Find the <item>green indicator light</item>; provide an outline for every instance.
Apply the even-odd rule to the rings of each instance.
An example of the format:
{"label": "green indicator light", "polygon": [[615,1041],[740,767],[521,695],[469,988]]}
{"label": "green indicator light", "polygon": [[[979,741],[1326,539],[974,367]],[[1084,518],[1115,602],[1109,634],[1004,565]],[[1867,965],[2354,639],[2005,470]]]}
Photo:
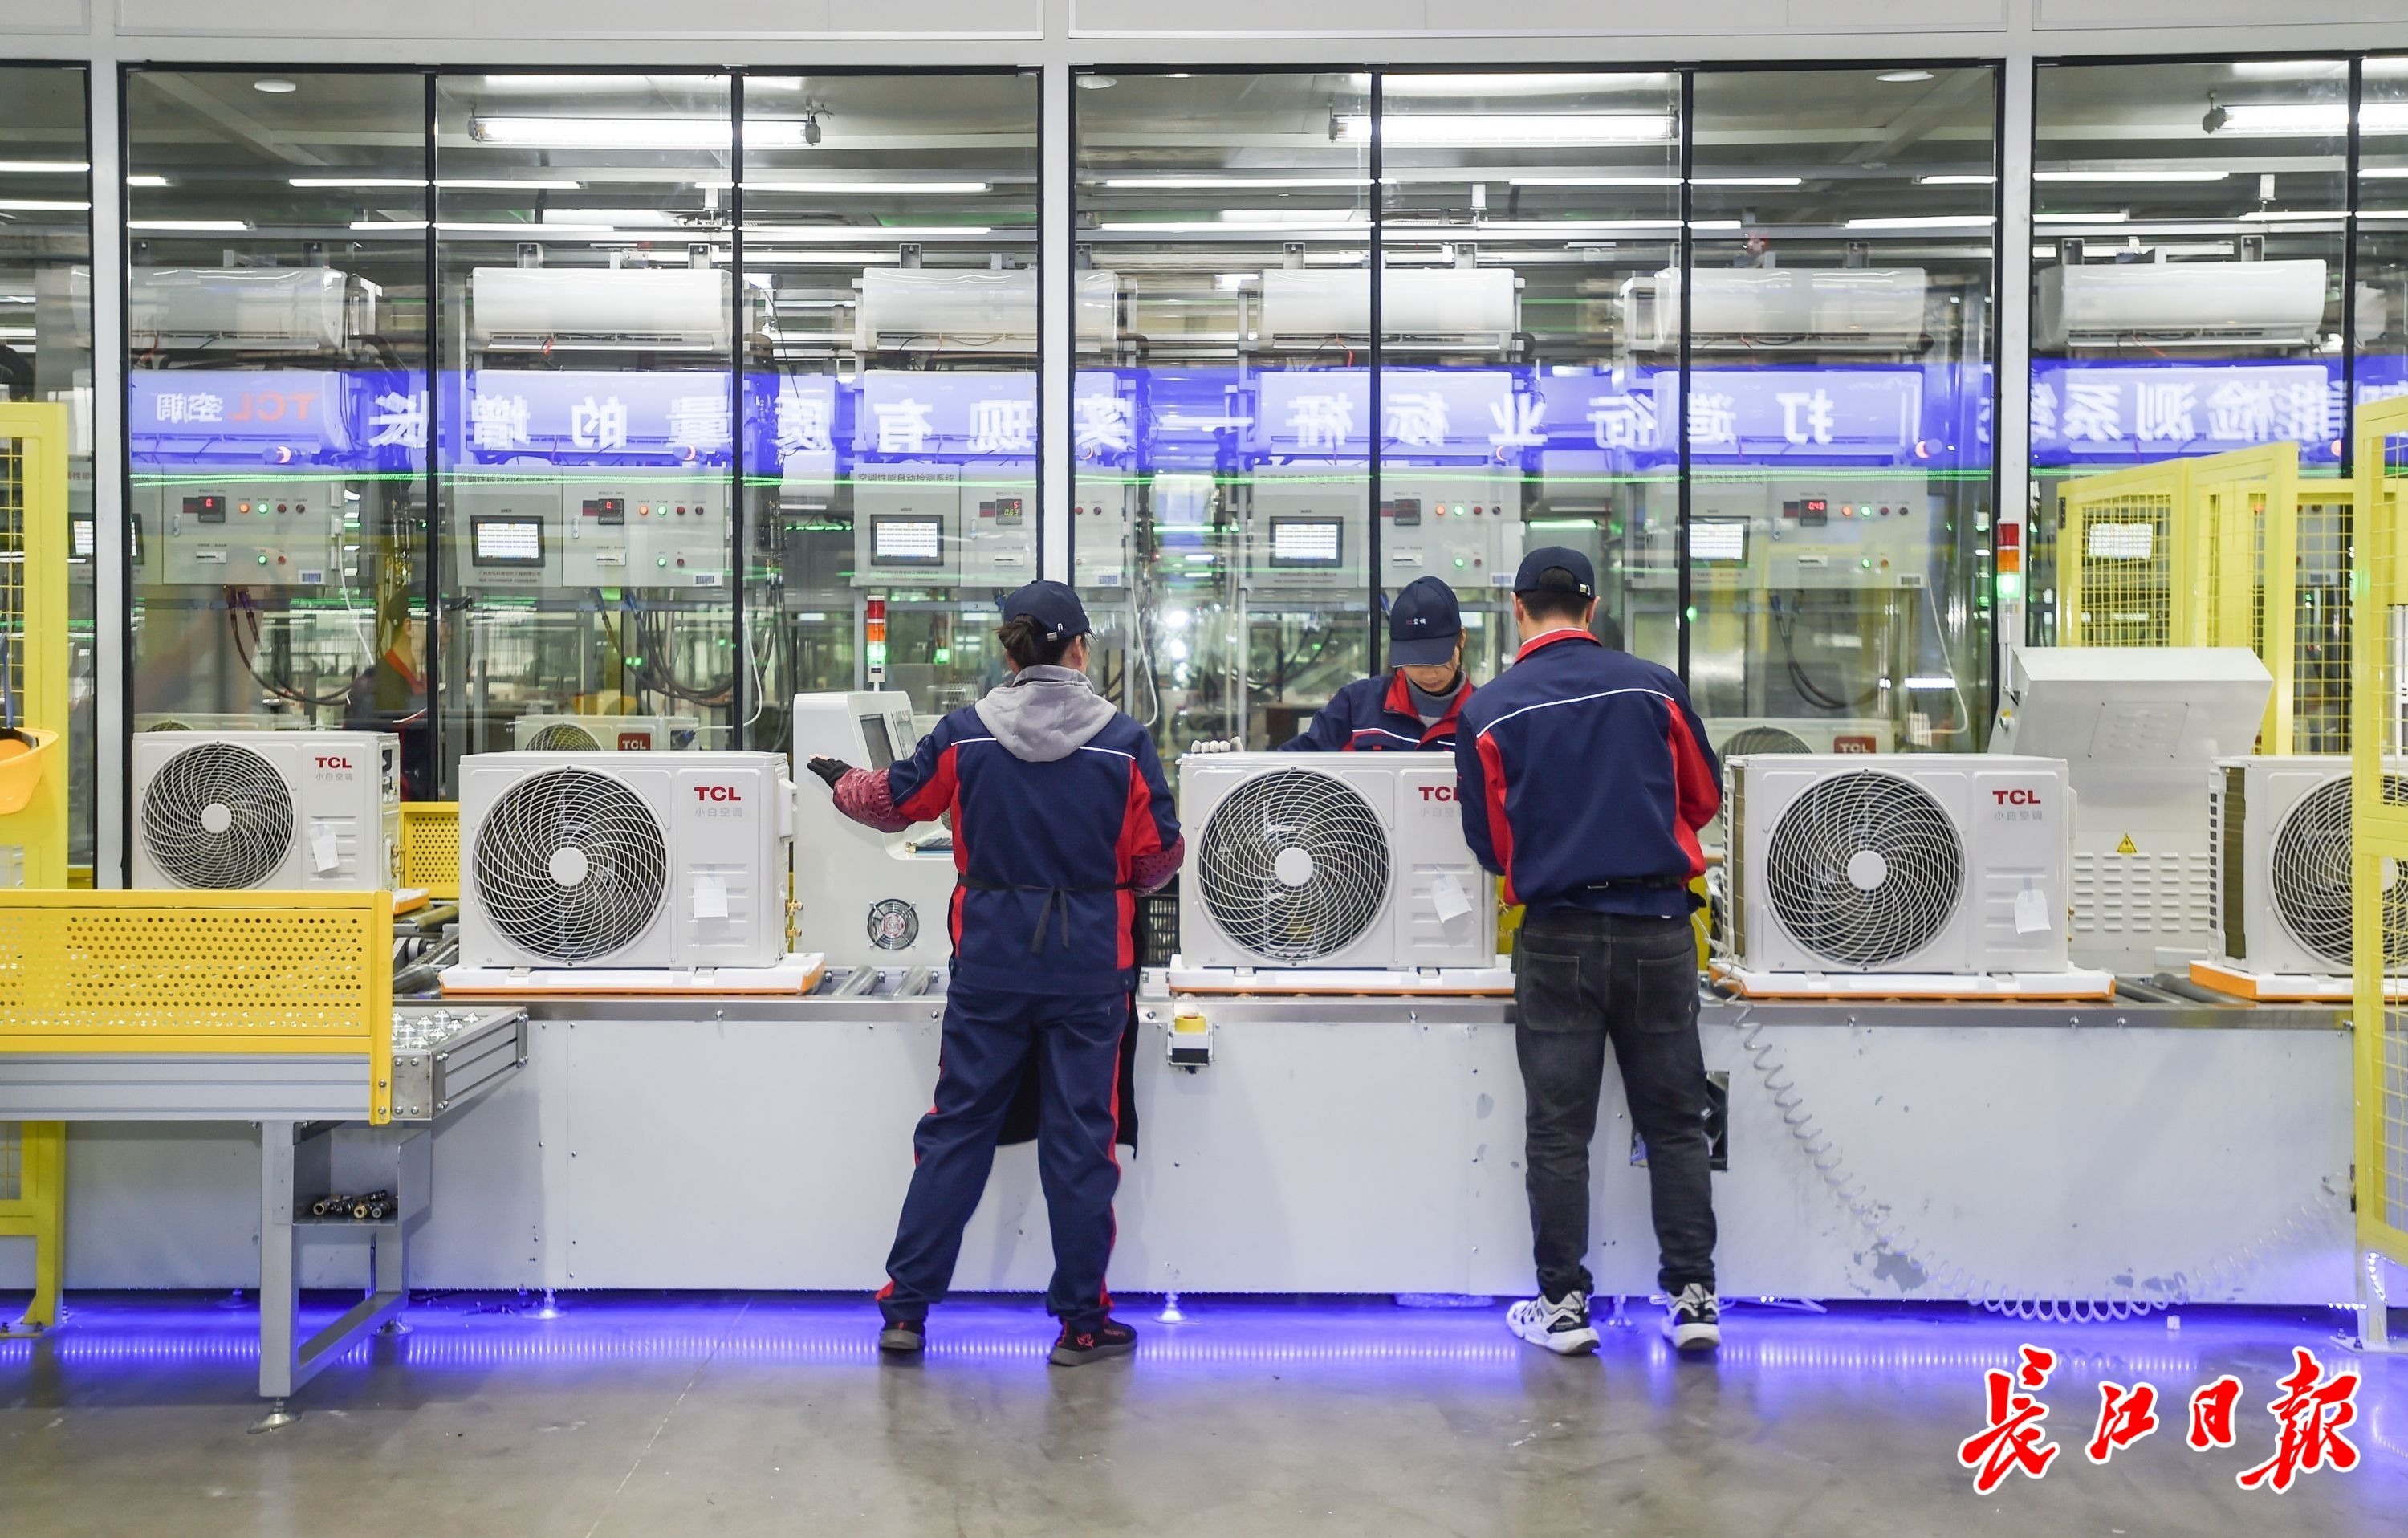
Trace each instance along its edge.
{"label": "green indicator light", "polygon": [[1869,558],[1865,558],[1860,561],[1860,567],[1866,569],[1870,569],[1872,565],[1872,561]]}
{"label": "green indicator light", "polygon": [[1693,624],[1698,618],[1698,610],[1694,604],[1685,609],[1685,619]]}
{"label": "green indicator light", "polygon": [[660,557],[656,559],[656,566],[665,568],[667,562],[666,557]]}
{"label": "green indicator light", "polygon": [[645,659],[639,655],[634,655],[624,658],[624,667],[641,668],[645,664]]}
{"label": "green indicator light", "polygon": [[2001,573],[1997,578],[1998,596],[2000,599],[2012,601],[2020,597],[2021,587],[2020,574],[2015,573]]}
{"label": "green indicator light", "polygon": [[257,557],[257,563],[263,567],[268,564],[268,557],[263,554]]}
{"label": "green indicator light", "polygon": [[1459,557],[1455,560],[1455,568],[1461,568],[1466,566],[1466,561]]}
{"label": "green indicator light", "polygon": [[940,665],[950,663],[952,655],[950,647],[936,647],[932,652],[931,659],[933,663]]}

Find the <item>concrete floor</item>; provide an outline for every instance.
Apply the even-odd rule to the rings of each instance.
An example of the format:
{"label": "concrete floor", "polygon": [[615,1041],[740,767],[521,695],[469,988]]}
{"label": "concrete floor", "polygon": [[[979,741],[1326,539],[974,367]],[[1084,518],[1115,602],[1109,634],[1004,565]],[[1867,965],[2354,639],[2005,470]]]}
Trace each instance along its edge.
{"label": "concrete floor", "polygon": [[[929,1359],[915,1368],[878,1364],[866,1304],[791,1296],[568,1298],[558,1320],[527,1318],[518,1298],[452,1295],[414,1306],[409,1335],[366,1344],[304,1391],[297,1425],[254,1437],[255,1313],[191,1298],[75,1298],[72,1319],[45,1340],[0,1339],[0,1532],[17,1538],[137,1533],[572,1538],[738,1534],[2398,1534],[2408,1504],[2408,1360],[2351,1358],[2331,1344],[2344,1315],[2192,1311],[2174,1333],[2163,1322],[2027,1327],[1964,1312],[1737,1310],[1719,1362],[1675,1361],[1648,1327],[1612,1331],[1598,1358],[1558,1360],[1512,1341],[1497,1309],[1401,1309],[1383,1302],[1187,1301],[1187,1323],[1154,1327],[1154,1300],[1124,1301],[1124,1315],[1147,1328],[1139,1358],[1064,1373],[1042,1365],[1048,1323],[1020,1301],[971,1301],[939,1312]],[[2287,1495],[2239,1491],[2232,1475],[2272,1451],[2274,1423],[2264,1408],[2297,1344],[2366,1374],[2351,1435],[2365,1457],[2355,1472],[2306,1473]],[[2047,1476],[1977,1498],[1952,1450],[1981,1426],[1983,1370],[2009,1364],[2023,1340],[2059,1350],[2049,1430],[2068,1445]],[[2168,1428],[2098,1468],[2082,1456],[2103,1377],[2156,1384]],[[2182,1445],[2187,1393],[2228,1371],[2245,1383],[2236,1451],[2195,1454]]]}

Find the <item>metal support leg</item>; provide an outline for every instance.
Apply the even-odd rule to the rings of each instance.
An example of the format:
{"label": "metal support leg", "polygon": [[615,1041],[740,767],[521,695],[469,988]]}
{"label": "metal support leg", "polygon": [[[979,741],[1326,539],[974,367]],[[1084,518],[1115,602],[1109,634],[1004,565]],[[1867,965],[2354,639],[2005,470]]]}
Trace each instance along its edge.
{"label": "metal support leg", "polygon": [[[33,1296],[17,1326],[32,1332],[47,1330],[57,1324],[64,1272],[65,1143],[64,1123],[24,1123],[19,1125],[20,1182],[19,1200],[0,1205],[0,1235],[30,1237],[35,1245],[35,1277]],[[9,1322],[0,1318],[0,1334],[8,1333]]]}
{"label": "metal support leg", "polygon": [[295,1417],[286,1411],[285,1402],[297,1386],[298,1367],[297,1338],[298,1256],[294,1222],[295,1126],[293,1122],[264,1122],[260,1127],[262,1187],[260,1318],[260,1395],[275,1402],[270,1412],[251,1429],[255,1434],[292,1423]]}
{"label": "metal support leg", "polygon": [[262,1124],[261,1397],[276,1401],[274,1409],[252,1429],[264,1431],[293,1421],[284,1401],[362,1336],[394,1318],[407,1304],[407,1226],[427,1204],[425,1133],[381,1134],[376,1145],[382,1168],[390,1170],[400,1208],[386,1223],[343,1227],[346,1234],[366,1233],[373,1245],[371,1293],[305,1343],[297,1336],[299,1230],[295,1221],[296,1171],[306,1148],[314,1178],[322,1181],[331,1166],[327,1126],[272,1122]]}
{"label": "metal support leg", "polygon": [[2388,1336],[2387,1298],[2381,1275],[2382,1257],[2368,1250],[2358,1255],[2357,1291],[2360,1329],[2356,1349],[2367,1354],[2401,1354],[2408,1351],[2408,1343],[2393,1343]]}
{"label": "metal support leg", "polygon": [[1162,1309],[1157,1316],[1159,1322],[1166,1324],[1184,1323],[1185,1317],[1180,1304],[1180,1295],[1175,1289],[1166,1292]]}

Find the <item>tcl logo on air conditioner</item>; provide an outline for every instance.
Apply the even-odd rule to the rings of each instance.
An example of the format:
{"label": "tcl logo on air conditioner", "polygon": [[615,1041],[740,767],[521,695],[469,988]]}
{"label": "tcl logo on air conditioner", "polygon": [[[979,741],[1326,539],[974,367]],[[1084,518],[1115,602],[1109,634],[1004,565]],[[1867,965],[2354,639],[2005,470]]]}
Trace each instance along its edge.
{"label": "tcl logo on air conditioner", "polygon": [[651,733],[643,731],[624,730],[619,733],[618,743],[620,751],[649,751],[652,744]]}
{"label": "tcl logo on air conditioner", "polygon": [[353,767],[349,757],[334,755],[316,755],[314,760],[317,768],[321,769],[350,771]]}
{"label": "tcl logo on air conditioner", "polygon": [[2001,806],[2037,806],[2041,804],[2039,792],[2028,788],[2013,788],[2009,789],[1997,789],[1992,792],[1995,801]]}
{"label": "tcl logo on air conditioner", "polygon": [[1836,755],[1870,755],[1879,752],[1878,740],[1870,734],[1838,734],[1833,737],[1831,751]]}
{"label": "tcl logo on air conditioner", "polygon": [[737,787],[726,785],[698,785],[694,787],[697,801],[708,802],[729,803],[740,802],[742,798]]}
{"label": "tcl logo on air conditioner", "polygon": [[1444,784],[1426,784],[1419,787],[1421,798],[1425,801],[1454,802],[1457,798],[1457,790],[1455,786]]}
{"label": "tcl logo on air conditioner", "polygon": [[1991,792],[1994,801],[1992,819],[1995,823],[2038,822],[2043,820],[2042,800],[2039,791],[2031,787],[1995,788]]}

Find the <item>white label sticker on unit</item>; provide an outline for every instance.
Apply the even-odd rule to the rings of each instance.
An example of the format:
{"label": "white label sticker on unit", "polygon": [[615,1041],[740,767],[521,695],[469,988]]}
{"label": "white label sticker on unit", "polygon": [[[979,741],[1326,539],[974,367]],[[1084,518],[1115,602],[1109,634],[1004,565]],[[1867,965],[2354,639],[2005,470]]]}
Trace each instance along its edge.
{"label": "white label sticker on unit", "polygon": [[1441,924],[1451,924],[1473,912],[1473,903],[1460,883],[1449,872],[1440,870],[1433,875],[1431,885],[1431,895],[1434,908]]}
{"label": "white label sticker on unit", "polygon": [[2014,897],[2014,911],[2016,933],[2020,936],[2044,932],[2051,928],[2044,894],[2036,886],[2027,885]]}
{"label": "white label sticker on unit", "polygon": [[315,872],[322,875],[335,872],[339,867],[339,846],[336,834],[322,821],[312,821],[310,834],[310,846]]}
{"label": "white label sticker on unit", "polygon": [[729,916],[728,897],[724,883],[715,875],[701,875],[695,879],[694,892],[694,913],[696,919],[724,920]]}

